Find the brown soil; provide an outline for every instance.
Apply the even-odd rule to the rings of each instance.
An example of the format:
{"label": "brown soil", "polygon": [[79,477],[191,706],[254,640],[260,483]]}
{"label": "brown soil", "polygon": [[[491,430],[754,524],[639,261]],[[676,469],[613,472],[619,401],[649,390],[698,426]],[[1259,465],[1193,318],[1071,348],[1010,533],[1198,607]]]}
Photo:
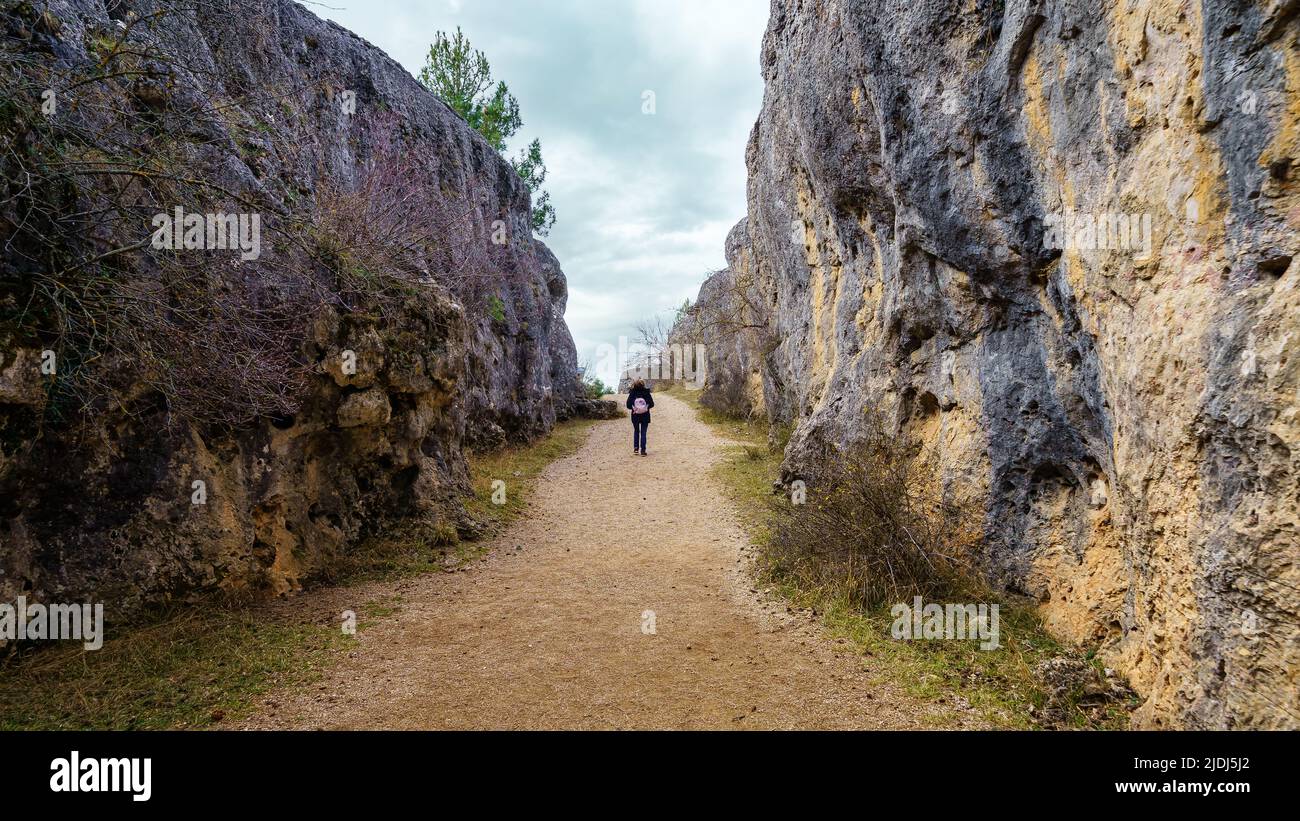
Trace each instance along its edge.
{"label": "brown soil", "polygon": [[[599,423],[579,452],[550,466],[540,482],[528,516],[490,544],[490,554],[467,571],[318,592],[284,604],[286,608],[338,613],[384,597],[401,596],[398,613],[370,624],[357,635],[357,647],[309,690],[280,692],[265,700],[263,711],[242,725],[249,728],[905,728],[933,726],[938,716],[869,669],[871,662],[826,638],[809,614],[788,612],[784,603],[757,591],[749,570],[748,543],[731,507],[709,476],[724,442],[677,399],[657,397],[648,458],[633,457],[627,420]],[[648,610],[654,613],[654,633],[645,632]]]}

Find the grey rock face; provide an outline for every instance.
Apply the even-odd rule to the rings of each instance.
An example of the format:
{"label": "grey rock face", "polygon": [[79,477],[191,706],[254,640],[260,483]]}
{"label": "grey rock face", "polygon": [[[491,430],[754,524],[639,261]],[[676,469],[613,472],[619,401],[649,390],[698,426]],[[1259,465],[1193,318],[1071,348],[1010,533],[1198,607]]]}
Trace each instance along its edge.
{"label": "grey rock face", "polygon": [[[562,319],[568,290],[556,257],[530,234],[528,191],[504,159],[394,61],[358,37],[287,0],[150,3],[62,0],[3,8],[4,137],[35,153],[97,139],[93,160],[121,173],[90,173],[61,185],[61,206],[37,229],[54,230],[107,203],[115,217],[76,227],[61,253],[74,264],[150,237],[155,212],[253,211],[261,216],[261,254],[252,260],[219,251],[160,251],[147,247],[106,258],[104,288],[119,308],[176,281],[192,290],[171,292],[173,313],[139,313],[169,331],[192,319],[203,332],[160,337],[135,319],[120,328],[140,344],[105,347],[90,371],[67,366],[56,379],[34,372],[46,347],[75,365],[81,352],[27,310],[39,283],[52,276],[23,197],[18,152],[0,161],[6,204],[0,207],[0,242],[15,250],[0,267],[0,600],[105,600],[115,617],[142,604],[216,591],[292,591],[328,570],[332,560],[389,519],[408,516],[466,526],[458,498],[469,488],[464,449],[539,436],[580,402],[573,341]],[[87,412],[70,414],[63,396],[86,372],[101,378],[76,396]],[[230,410],[221,420],[191,419],[181,411],[219,405]],[[42,88],[57,91],[55,111],[41,114]],[[86,279],[63,274],[74,288],[90,289]],[[279,317],[275,327],[256,324],[263,315]]]}
{"label": "grey rock face", "polygon": [[565,414],[560,419],[579,418],[603,420],[620,418],[624,412],[618,403],[612,400],[582,398],[575,400],[566,407]]}
{"label": "grey rock face", "polygon": [[[1072,2],[951,3],[835,0],[812,5],[774,0],[761,55],[766,97],[747,150],[751,276],[766,308],[770,351],[743,339],[720,340],[711,390],[721,405],[744,411],[735,386],[745,374],[760,373],[765,409],[772,422],[795,425],[783,468],[787,478],[814,474],[817,441],[850,442],[865,411],[882,410],[901,432],[938,449],[949,488],[984,506],[991,572],[1009,587],[1037,597],[1048,626],[1067,640],[1098,646],[1145,700],[1135,719],[1141,726],[1296,727],[1300,709],[1295,683],[1300,579],[1300,355],[1299,241],[1297,22],[1294,5],[1201,2],[1192,13],[1159,0],[1095,8]],[[727,313],[726,271],[707,282],[699,302]],[[1122,241],[1109,233],[1122,219],[1130,228]]]}
{"label": "grey rock face", "polygon": [[548,345],[551,356],[550,382],[553,392],[553,399],[559,408],[582,398],[583,389],[578,376],[578,363],[576,346],[569,330],[563,319],[568,297],[567,282],[557,259],[544,244],[538,243],[539,253],[550,299],[552,312]]}
{"label": "grey rock face", "polygon": [[766,368],[767,356],[774,344],[770,334],[771,309],[756,275],[747,220],[741,220],[729,234],[726,245],[728,267],[711,275],[702,285],[691,315],[674,326],[670,340],[682,350],[695,345],[702,346],[706,362],[704,386],[701,403],[710,409],[738,416],[762,416],[766,410],[765,384],[775,385],[775,376]]}

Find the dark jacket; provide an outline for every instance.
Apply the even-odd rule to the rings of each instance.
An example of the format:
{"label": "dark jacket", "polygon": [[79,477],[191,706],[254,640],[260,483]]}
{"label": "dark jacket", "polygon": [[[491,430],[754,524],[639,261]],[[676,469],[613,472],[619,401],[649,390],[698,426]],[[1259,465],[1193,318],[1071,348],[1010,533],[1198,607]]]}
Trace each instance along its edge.
{"label": "dark jacket", "polygon": [[[626,404],[627,409],[632,410],[635,399],[642,398],[646,401],[648,408],[654,408],[654,401],[651,392],[648,388],[637,388],[633,387],[629,392]],[[650,412],[648,411],[642,415],[633,414],[632,419],[637,420],[643,419],[648,423],[650,420]]]}

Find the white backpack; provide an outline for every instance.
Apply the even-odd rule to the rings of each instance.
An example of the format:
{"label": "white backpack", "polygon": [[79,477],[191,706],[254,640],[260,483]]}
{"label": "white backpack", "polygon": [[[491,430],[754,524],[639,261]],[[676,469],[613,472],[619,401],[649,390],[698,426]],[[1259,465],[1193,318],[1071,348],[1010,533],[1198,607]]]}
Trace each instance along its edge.
{"label": "white backpack", "polygon": [[647,413],[649,409],[646,400],[642,397],[637,397],[633,403],[633,414],[642,414]]}

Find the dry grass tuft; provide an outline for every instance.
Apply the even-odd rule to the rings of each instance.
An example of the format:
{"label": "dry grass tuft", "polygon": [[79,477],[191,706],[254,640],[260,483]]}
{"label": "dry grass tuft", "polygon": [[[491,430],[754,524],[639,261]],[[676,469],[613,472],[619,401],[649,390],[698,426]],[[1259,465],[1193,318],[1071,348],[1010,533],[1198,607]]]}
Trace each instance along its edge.
{"label": "dry grass tuft", "polygon": [[979,514],[952,501],[943,490],[931,454],[887,433],[877,419],[868,421],[865,437],[847,449],[827,448],[818,461],[818,474],[809,480],[804,503],[795,503],[789,495],[775,507],[771,538],[764,553],[771,575],[865,611],[920,595],[929,600],[967,600],[986,591],[973,564],[982,537]]}

